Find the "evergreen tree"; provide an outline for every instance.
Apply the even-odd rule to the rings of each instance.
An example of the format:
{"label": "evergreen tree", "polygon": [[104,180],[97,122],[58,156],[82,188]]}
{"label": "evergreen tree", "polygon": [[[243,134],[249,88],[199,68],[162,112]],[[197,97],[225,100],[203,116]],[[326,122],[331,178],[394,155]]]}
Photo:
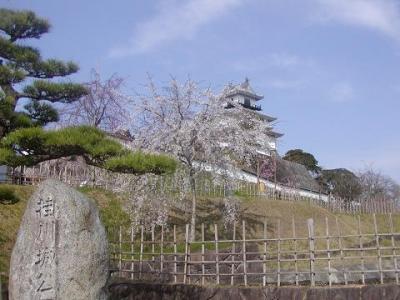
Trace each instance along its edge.
{"label": "evergreen tree", "polygon": [[[78,66],[72,62],[65,62],[54,59],[42,59],[39,50],[21,43],[27,39],[38,39],[50,29],[48,21],[38,17],[32,11],[17,11],[6,9],[0,9],[0,159],[0,163],[15,167],[21,165],[31,166],[46,160],[76,155],[83,156],[87,163],[115,171],[141,174],[147,172],[161,173],[175,170],[175,161],[167,157],[140,153],[133,153],[123,148],[121,144],[108,137],[100,130],[85,126],[73,127],[55,131],[46,131],[42,127],[49,123],[59,120],[57,110],[53,107],[53,103],[72,103],[89,92],[83,85],[69,82],[55,82],[50,80],[59,77],[65,77],[78,71]],[[23,98],[25,104],[22,110],[19,104]]]}
{"label": "evergreen tree", "polygon": [[286,152],[285,156],[282,158],[289,161],[291,161],[304,165],[307,169],[308,170],[314,173],[319,173],[322,169],[318,166],[318,162],[313,155],[300,149],[294,149]]}
{"label": "evergreen tree", "polygon": [[337,168],[339,169],[323,170],[321,171],[320,175],[316,178],[321,187],[327,192],[346,200],[351,201],[356,200],[360,196],[362,192],[362,187],[359,178],[352,172],[344,168]]}
{"label": "evergreen tree", "polygon": [[[53,82],[49,79],[68,76],[78,71],[78,66],[72,62],[65,62],[54,59],[42,59],[39,50],[29,46],[22,45],[21,41],[31,38],[38,39],[50,29],[49,23],[45,20],[37,17],[32,11],[14,11],[6,9],[0,9],[0,86],[2,90],[0,112],[0,139],[16,129],[24,127],[43,126],[50,122],[57,121],[58,117],[57,111],[53,108],[52,103],[69,103],[75,101],[87,93],[86,88],[79,84],[67,82]],[[16,111],[17,105],[23,99],[29,99],[22,111]],[[28,84],[23,85],[24,81]]]}

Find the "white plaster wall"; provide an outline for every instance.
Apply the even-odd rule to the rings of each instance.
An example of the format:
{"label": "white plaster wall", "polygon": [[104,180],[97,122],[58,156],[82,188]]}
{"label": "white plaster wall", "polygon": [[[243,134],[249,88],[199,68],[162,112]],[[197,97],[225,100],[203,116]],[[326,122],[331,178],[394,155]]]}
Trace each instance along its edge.
{"label": "white plaster wall", "polygon": [[[267,188],[274,189],[276,188],[277,191],[282,191],[303,197],[305,197],[323,201],[328,202],[330,196],[327,195],[305,190],[296,188],[292,188],[282,185],[278,183],[276,184],[273,182],[260,178],[260,182],[262,182]],[[202,165],[201,168],[209,172],[213,172],[217,174],[224,175],[234,179],[246,181],[252,183],[257,183],[257,176],[237,169],[235,170],[228,170],[228,171],[209,165]]]}
{"label": "white plaster wall", "polygon": [[[234,101],[241,104],[244,104],[244,101],[245,97],[241,95],[235,95],[233,98]],[[255,104],[256,106],[256,101],[253,99],[249,98],[250,100],[250,105],[254,106]]]}

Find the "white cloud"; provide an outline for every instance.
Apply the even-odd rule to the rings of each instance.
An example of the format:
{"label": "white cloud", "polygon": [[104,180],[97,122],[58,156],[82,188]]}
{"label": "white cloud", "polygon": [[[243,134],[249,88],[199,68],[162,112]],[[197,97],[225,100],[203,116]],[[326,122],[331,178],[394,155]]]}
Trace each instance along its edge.
{"label": "white cloud", "polygon": [[182,1],[160,0],[160,6],[157,14],[143,23],[139,24],[135,27],[133,37],[127,45],[113,48],[110,54],[112,56],[125,56],[140,53],[144,53],[152,50],[164,43],[182,39],[189,39],[193,38],[200,28],[204,25],[216,19],[226,13],[230,10],[242,4],[244,0],[194,0]]}
{"label": "white cloud", "polygon": [[285,53],[274,53],[269,55],[269,60],[271,65],[284,68],[288,68],[300,65],[307,64],[306,60],[302,59],[297,56]]}
{"label": "white cloud", "polygon": [[336,84],[330,89],[329,93],[329,97],[331,101],[336,102],[346,102],[350,101],[354,99],[355,93],[354,89],[350,83],[346,82],[341,82]]}
{"label": "white cloud", "polygon": [[317,20],[325,22],[337,22],[339,23],[368,28],[374,30],[397,40],[400,40],[400,6],[398,0],[312,0],[318,4],[318,13],[314,16]]}
{"label": "white cloud", "polygon": [[237,61],[232,63],[233,68],[238,71],[247,71],[251,72],[258,71],[262,71],[268,69],[271,67],[287,70],[289,69],[293,69],[297,67],[315,67],[315,64],[313,60],[306,58],[300,57],[296,55],[283,52],[278,52],[274,53],[270,53],[262,56],[258,56],[250,58],[246,57],[246,59]]}
{"label": "white cloud", "polygon": [[299,80],[286,80],[278,79],[275,79],[267,81],[267,87],[269,87],[279,89],[296,89],[301,87],[304,86],[305,83],[303,81]]}

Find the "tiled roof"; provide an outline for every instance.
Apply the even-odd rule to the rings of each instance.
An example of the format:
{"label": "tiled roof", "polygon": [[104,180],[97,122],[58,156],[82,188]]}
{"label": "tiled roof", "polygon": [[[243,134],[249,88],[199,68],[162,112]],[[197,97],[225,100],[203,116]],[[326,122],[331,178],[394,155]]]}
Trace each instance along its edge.
{"label": "tiled roof", "polygon": [[250,85],[249,80],[247,77],[244,82],[240,84],[230,86],[227,95],[228,97],[231,96],[239,94],[244,95],[257,100],[260,100],[264,98],[262,95],[257,95],[254,91],[252,87]]}
{"label": "tiled roof", "polygon": [[282,158],[278,157],[276,162],[277,168],[277,181],[284,184],[290,183],[294,185],[295,187],[316,192],[320,192],[320,187],[316,180],[312,177],[304,165],[282,159]]}

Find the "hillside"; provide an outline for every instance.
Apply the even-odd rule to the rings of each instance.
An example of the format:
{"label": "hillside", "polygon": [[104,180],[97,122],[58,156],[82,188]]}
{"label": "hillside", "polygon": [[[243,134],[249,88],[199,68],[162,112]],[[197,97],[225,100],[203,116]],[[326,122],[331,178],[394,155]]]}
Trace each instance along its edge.
{"label": "hillside", "polygon": [[[295,221],[297,236],[307,236],[306,219],[314,218],[316,235],[325,235],[325,219],[328,218],[331,233],[335,233],[336,216],[342,232],[353,234],[357,233],[358,219],[350,215],[336,215],[320,207],[311,205],[305,202],[293,202],[270,200],[263,198],[256,198],[236,197],[235,201],[238,205],[239,218],[247,221],[249,232],[249,237],[263,238],[263,222],[267,222],[269,237],[277,237],[278,221],[280,225],[280,237],[292,237],[292,217]],[[0,273],[8,274],[10,256],[20,222],[27,200],[34,190],[33,186],[11,186],[21,199],[18,203],[8,205],[0,204]],[[103,222],[108,225],[121,225],[129,223],[129,215],[121,210],[121,205],[126,201],[123,196],[99,189],[84,188],[80,190],[97,202],[100,209]],[[224,226],[223,218],[224,202],[222,198],[200,198],[198,202],[198,224],[205,223],[206,228],[211,228],[213,223],[218,223],[222,232],[221,238],[230,238],[232,226]],[[169,212],[169,224],[177,224],[180,229],[177,233],[183,233],[183,225],[188,222],[190,217],[189,213],[181,208],[174,207]],[[373,224],[371,216],[362,215],[361,220],[361,227],[363,232],[373,232]],[[377,216],[378,226],[381,230],[388,230],[387,216]],[[393,218],[396,232],[400,230],[400,218]],[[6,281],[3,275],[2,282]]]}

